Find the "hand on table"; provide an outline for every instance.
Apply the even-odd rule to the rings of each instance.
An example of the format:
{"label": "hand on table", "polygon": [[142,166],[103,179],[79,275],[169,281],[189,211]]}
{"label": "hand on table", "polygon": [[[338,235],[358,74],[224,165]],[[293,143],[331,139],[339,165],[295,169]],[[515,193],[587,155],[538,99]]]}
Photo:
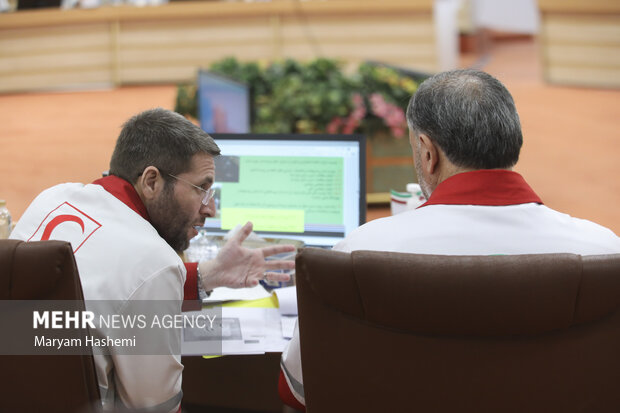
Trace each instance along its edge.
{"label": "hand on table", "polygon": [[295,247],[291,245],[278,245],[255,249],[250,249],[242,246],[243,241],[252,233],[252,223],[248,222],[221,248],[216,258],[212,260],[199,263],[200,272],[202,276],[203,288],[208,291],[221,286],[232,288],[255,287],[262,278],[271,281],[281,281],[285,282],[290,280],[290,274],[274,272],[276,270],[294,270],[295,264],[293,260],[266,260],[266,257],[282,253],[295,251]]}

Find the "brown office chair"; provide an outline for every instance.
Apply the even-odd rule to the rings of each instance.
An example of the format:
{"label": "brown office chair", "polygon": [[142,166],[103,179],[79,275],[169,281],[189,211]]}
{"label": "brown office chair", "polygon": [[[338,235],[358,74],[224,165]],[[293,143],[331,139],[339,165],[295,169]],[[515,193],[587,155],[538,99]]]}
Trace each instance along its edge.
{"label": "brown office chair", "polygon": [[[0,385],[2,397],[0,397],[0,412],[94,412],[100,405],[100,396],[92,353],[88,355],[1,355],[0,360]],[[77,304],[83,311],[83,294],[72,249],[70,243],[58,241],[26,242],[14,240],[0,240],[0,300],[80,300]],[[11,340],[11,332],[2,332],[2,340]],[[83,335],[88,332],[82,330],[77,332]]]}
{"label": "brown office chair", "polygon": [[496,256],[441,256],[362,251],[346,253],[307,248],[299,253],[296,262],[301,352],[306,403],[309,412],[620,412],[620,255],[582,257],[571,254]]}

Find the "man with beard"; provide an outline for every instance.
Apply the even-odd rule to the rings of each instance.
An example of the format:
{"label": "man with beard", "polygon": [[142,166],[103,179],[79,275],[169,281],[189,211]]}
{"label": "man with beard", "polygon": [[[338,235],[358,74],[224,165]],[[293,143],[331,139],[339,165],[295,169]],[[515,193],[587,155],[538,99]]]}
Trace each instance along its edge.
{"label": "man with beard", "polygon": [[[158,310],[165,314],[180,315],[182,300],[199,298],[199,290],[208,291],[220,286],[237,288],[255,286],[263,278],[275,281],[287,281],[290,276],[272,271],[293,268],[293,261],[265,261],[267,256],[294,250],[293,246],[277,246],[252,250],[242,247],[241,243],[251,232],[253,226],[249,222],[225,245],[214,260],[184,265],[178,254],[189,246],[189,240],[197,234],[195,227],[203,225],[205,218],[214,216],[213,185],[215,170],[213,157],[219,155],[219,148],[208,134],[178,114],[164,109],[152,109],[134,116],[125,123],[117,141],[110,163],[110,175],[87,185],[72,183],[58,185],[44,191],[35,199],[22,216],[10,237],[30,241],[53,239],[71,241],[80,275],[85,300],[110,300],[112,314],[122,314],[131,303],[140,300],[158,300]],[[109,354],[94,355],[104,410],[144,409],[150,411],[178,411],[182,396],[181,386],[182,366],[179,354],[147,355],[130,355],[109,347]],[[171,349],[181,340],[177,329],[163,329],[154,340]]]}
{"label": "man with beard", "polygon": [[[437,74],[421,84],[409,103],[407,114],[410,141],[417,176],[427,202],[415,210],[372,221],[353,231],[333,249],[341,251],[370,250],[426,254],[465,255],[572,253],[584,255],[620,253],[620,239],[609,229],[585,220],[574,218],[546,207],[522,176],[512,170],[518,159],[523,139],[518,115],[511,94],[498,80],[483,72],[472,70],[457,70]],[[282,373],[280,377],[280,394],[284,402],[302,411],[305,403],[298,330],[282,356]]]}

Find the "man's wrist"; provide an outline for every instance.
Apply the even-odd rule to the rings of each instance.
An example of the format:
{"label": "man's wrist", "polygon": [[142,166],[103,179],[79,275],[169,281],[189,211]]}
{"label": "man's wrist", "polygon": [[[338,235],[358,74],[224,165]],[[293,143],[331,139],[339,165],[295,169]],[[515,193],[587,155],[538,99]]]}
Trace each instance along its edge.
{"label": "man's wrist", "polygon": [[199,300],[202,301],[207,298],[208,298],[212,291],[212,289],[208,290],[209,291],[205,290],[203,283],[202,275],[200,269],[200,263],[198,263],[196,267],[197,276],[198,296]]}
{"label": "man's wrist", "polygon": [[200,284],[204,291],[208,291],[210,292],[215,288],[221,286],[216,282],[217,277],[214,275],[218,272],[215,269],[215,258],[210,260],[202,261],[198,263],[198,268],[200,272],[201,278]]}

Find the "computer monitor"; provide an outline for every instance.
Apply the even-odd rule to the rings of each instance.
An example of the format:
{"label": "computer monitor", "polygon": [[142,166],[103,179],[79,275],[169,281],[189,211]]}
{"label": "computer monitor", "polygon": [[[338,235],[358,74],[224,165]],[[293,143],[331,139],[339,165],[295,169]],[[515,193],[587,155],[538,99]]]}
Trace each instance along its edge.
{"label": "computer monitor", "polygon": [[199,118],[202,129],[209,133],[248,133],[250,129],[250,107],[248,86],[204,70],[199,72],[198,79],[198,108]]}
{"label": "computer monitor", "polygon": [[221,151],[221,155],[215,158],[216,217],[205,220],[207,234],[220,235],[239,225],[252,220],[256,233],[267,238],[284,238],[300,240],[310,246],[331,247],[364,222],[366,217],[365,168],[365,138],[360,135],[310,135],[212,134]]}

